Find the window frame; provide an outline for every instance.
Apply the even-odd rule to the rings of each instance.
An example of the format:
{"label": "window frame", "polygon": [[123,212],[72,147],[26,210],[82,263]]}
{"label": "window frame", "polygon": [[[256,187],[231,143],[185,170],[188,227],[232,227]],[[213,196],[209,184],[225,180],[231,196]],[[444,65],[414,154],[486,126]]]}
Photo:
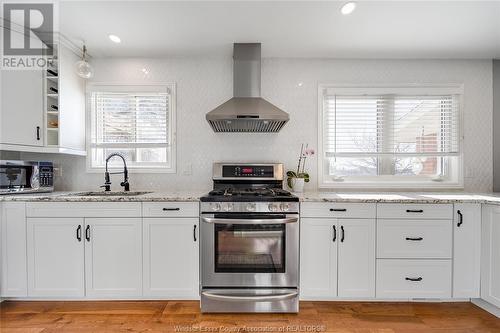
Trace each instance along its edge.
{"label": "window frame", "polygon": [[[172,82],[144,83],[134,83],[128,84],[108,82],[96,82],[87,84],[86,89],[86,149],[87,153],[86,160],[86,173],[100,173],[105,171],[105,167],[96,167],[92,166],[92,147],[91,143],[92,135],[92,93],[99,92],[118,92],[157,93],[163,91],[168,92],[170,96],[170,102],[168,128],[168,134],[170,151],[167,156],[170,156],[170,167],[162,166],[155,167],[147,166],[142,167],[140,166],[127,165],[129,173],[176,173],[176,131],[177,127],[176,118],[176,84]],[[108,169],[114,171],[118,171],[122,170],[122,166],[114,166],[110,165]]]}
{"label": "window frame", "polygon": [[[463,129],[464,89],[464,84],[380,84],[364,85],[319,83],[318,88],[318,161],[317,165],[318,179],[318,189],[338,189],[395,189],[399,190],[406,189],[411,190],[422,189],[426,190],[439,189],[464,189],[464,168],[463,147],[464,133]],[[386,175],[351,177],[347,177],[337,180],[324,174],[327,160],[324,144],[325,136],[324,129],[325,121],[324,98],[325,90],[331,91],[335,94],[342,95],[350,94],[357,95],[385,94],[406,95],[458,95],[458,151],[452,172],[454,178],[441,181],[432,180],[428,177],[418,176],[402,176]]]}

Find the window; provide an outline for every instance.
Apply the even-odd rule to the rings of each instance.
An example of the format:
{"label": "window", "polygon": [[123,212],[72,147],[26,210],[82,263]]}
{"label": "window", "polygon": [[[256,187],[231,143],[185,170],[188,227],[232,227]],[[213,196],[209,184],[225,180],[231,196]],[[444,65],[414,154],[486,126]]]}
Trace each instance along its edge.
{"label": "window", "polygon": [[[175,86],[171,84],[154,86],[91,85],[88,92],[90,108],[88,154],[88,165],[90,170],[100,170],[105,167],[105,159],[109,154],[117,152],[124,156],[130,169],[145,172],[175,172],[175,147],[174,143],[175,133]],[[109,168],[122,168],[122,162],[118,159],[112,159],[109,163]]]}
{"label": "window", "polygon": [[356,88],[320,86],[320,96],[322,100],[320,107],[321,128],[319,141],[323,160],[319,162],[320,187],[357,187],[450,188],[463,187],[461,162],[460,111],[461,87]]}

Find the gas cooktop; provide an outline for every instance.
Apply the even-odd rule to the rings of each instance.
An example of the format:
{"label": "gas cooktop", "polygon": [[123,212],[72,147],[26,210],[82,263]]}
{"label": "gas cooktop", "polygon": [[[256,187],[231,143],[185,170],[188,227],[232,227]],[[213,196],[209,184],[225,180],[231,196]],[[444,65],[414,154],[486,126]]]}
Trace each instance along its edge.
{"label": "gas cooktop", "polygon": [[295,202],[299,201],[298,197],[283,189],[283,165],[279,163],[214,163],[213,176],[214,189],[204,196],[199,199],[203,202]]}

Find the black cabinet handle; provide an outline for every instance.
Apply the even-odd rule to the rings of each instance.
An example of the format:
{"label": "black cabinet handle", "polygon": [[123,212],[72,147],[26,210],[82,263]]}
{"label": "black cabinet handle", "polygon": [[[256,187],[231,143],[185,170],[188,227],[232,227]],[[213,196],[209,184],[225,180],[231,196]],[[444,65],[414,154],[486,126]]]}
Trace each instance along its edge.
{"label": "black cabinet handle", "polygon": [[177,207],[178,208],[163,208],[163,211],[178,211],[181,209]]}
{"label": "black cabinet handle", "polygon": [[196,234],[197,226],[198,225],[194,225],[193,228],[193,237],[195,243],[197,240]]}
{"label": "black cabinet handle", "polygon": [[416,278],[412,278],[406,277],[405,280],[409,281],[418,282],[423,280],[423,278],[421,277]]}
{"label": "black cabinet handle", "polygon": [[335,242],[337,237],[337,234],[336,227],[337,226],[333,225],[333,237],[332,241]]}
{"label": "black cabinet handle", "polygon": [[457,210],[457,215],[458,213],[459,220],[457,224],[457,227],[460,227],[463,223],[463,215],[460,210]]}
{"label": "black cabinet handle", "polygon": [[36,129],[36,135],[38,142],[41,138],[40,137],[40,126],[37,126]]}
{"label": "black cabinet handle", "polygon": [[424,211],[422,209],[418,210],[414,210],[408,209],[405,211],[408,213],[423,213]]}
{"label": "black cabinet handle", "polygon": [[87,225],[85,232],[85,237],[88,242],[90,242],[90,225]]}
{"label": "black cabinet handle", "polygon": [[341,242],[344,242],[345,236],[344,228],[345,227],[341,226]]}
{"label": "black cabinet handle", "polygon": [[330,211],[333,212],[345,212],[348,210],[344,208],[331,208]]}
{"label": "black cabinet handle", "polygon": [[408,241],[422,241],[423,239],[423,237],[406,237],[405,239]]}
{"label": "black cabinet handle", "polygon": [[76,237],[79,242],[81,242],[82,238],[82,233],[81,235],[82,227],[83,226],[79,225],[76,232]]}

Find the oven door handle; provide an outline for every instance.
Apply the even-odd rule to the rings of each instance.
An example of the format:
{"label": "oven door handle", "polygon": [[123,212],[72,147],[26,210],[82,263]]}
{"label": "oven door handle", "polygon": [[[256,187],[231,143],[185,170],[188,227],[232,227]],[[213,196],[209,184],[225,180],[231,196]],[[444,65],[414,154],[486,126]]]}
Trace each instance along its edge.
{"label": "oven door handle", "polygon": [[261,302],[274,301],[285,300],[294,298],[298,296],[298,292],[293,292],[280,294],[262,295],[249,294],[247,295],[233,295],[213,293],[213,292],[202,291],[202,295],[208,298],[217,300],[234,301],[254,301]]}
{"label": "oven door handle", "polygon": [[292,216],[294,217],[289,217],[281,219],[237,219],[223,218],[201,217],[201,219],[203,222],[215,224],[278,224],[297,223],[299,220],[298,216]]}

